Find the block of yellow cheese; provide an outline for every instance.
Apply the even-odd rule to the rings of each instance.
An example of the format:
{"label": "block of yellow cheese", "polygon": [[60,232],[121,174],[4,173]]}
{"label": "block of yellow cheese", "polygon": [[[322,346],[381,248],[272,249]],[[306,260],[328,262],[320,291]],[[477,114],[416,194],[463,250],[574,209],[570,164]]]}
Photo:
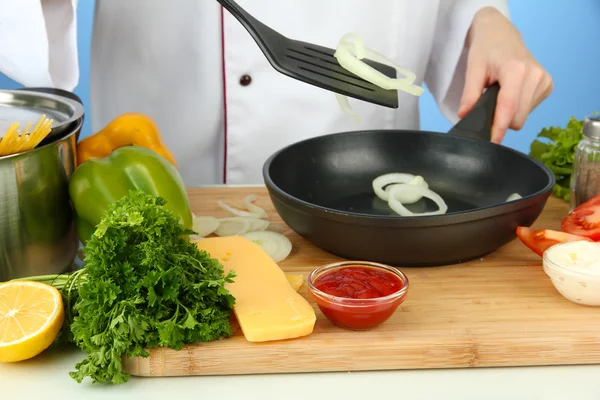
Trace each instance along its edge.
{"label": "block of yellow cheese", "polygon": [[316,319],[315,313],[312,307],[290,284],[284,273],[262,248],[245,237],[239,236],[213,237],[195,240],[198,247],[220,261],[223,265],[226,273],[232,270],[237,274],[233,283],[227,283],[226,287],[235,298],[234,312],[239,324],[246,339],[251,342],[259,342],[290,339],[305,336],[312,333]]}
{"label": "block of yellow cheese", "polygon": [[304,279],[302,275],[289,274],[285,274],[287,281],[296,292],[301,288],[304,282]]}

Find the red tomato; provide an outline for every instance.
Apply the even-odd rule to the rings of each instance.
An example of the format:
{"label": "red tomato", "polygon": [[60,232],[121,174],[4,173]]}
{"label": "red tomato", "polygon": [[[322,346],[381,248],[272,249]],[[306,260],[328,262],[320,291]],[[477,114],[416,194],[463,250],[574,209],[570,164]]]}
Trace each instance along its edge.
{"label": "red tomato", "polygon": [[576,208],[565,217],[562,222],[561,227],[563,231],[572,234],[588,237],[594,241],[600,240],[600,196],[596,196]]}
{"label": "red tomato", "polygon": [[590,238],[553,230],[544,229],[532,231],[529,227],[523,227],[519,226],[516,232],[518,237],[524,244],[538,255],[542,256],[545,250],[556,244],[575,241],[592,241]]}

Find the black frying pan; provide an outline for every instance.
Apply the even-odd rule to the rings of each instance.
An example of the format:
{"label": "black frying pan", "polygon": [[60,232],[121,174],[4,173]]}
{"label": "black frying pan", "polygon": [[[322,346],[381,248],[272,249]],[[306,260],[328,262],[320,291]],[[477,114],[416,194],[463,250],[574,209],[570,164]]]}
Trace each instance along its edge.
{"label": "black frying pan", "polygon": [[[517,225],[529,226],[538,218],[552,190],[555,181],[552,172],[541,163],[525,154],[490,142],[491,125],[499,88],[497,84],[486,91],[472,111],[447,133],[405,130],[382,130],[336,133],[304,140],[278,151],[267,160],[263,168],[264,180],[277,212],[292,229],[326,251],[345,258],[375,261],[400,266],[428,266],[453,264],[474,259],[492,252],[515,238]],[[403,217],[395,213],[373,193],[372,181],[375,177],[392,172],[403,172],[423,176],[431,189],[440,195],[448,205],[448,213],[441,215]],[[414,212],[435,210],[437,206],[427,198],[406,207]],[[523,197],[517,201],[505,202],[511,193],[518,193]]]}

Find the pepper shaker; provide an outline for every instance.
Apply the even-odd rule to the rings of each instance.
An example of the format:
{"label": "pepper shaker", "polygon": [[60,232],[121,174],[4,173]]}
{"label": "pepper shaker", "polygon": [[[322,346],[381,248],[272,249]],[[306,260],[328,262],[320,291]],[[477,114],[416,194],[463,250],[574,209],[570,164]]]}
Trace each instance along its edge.
{"label": "pepper shaker", "polygon": [[578,143],[573,162],[573,168],[570,187],[570,207],[571,211],[578,206],[590,199],[600,194],[600,114],[593,114],[585,117],[582,131],[584,138]]}

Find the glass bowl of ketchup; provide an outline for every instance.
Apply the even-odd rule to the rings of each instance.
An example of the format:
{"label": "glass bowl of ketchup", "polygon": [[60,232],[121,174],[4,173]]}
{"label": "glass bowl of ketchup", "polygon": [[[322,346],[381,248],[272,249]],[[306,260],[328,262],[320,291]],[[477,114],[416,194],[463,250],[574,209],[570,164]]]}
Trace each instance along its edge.
{"label": "glass bowl of ketchup", "polygon": [[379,263],[359,261],[344,261],[321,266],[312,271],[308,278],[308,291],[322,312],[331,322],[339,327],[352,330],[366,330],[371,329],[387,321],[405,299],[408,291],[409,281],[405,274],[393,267]]}

